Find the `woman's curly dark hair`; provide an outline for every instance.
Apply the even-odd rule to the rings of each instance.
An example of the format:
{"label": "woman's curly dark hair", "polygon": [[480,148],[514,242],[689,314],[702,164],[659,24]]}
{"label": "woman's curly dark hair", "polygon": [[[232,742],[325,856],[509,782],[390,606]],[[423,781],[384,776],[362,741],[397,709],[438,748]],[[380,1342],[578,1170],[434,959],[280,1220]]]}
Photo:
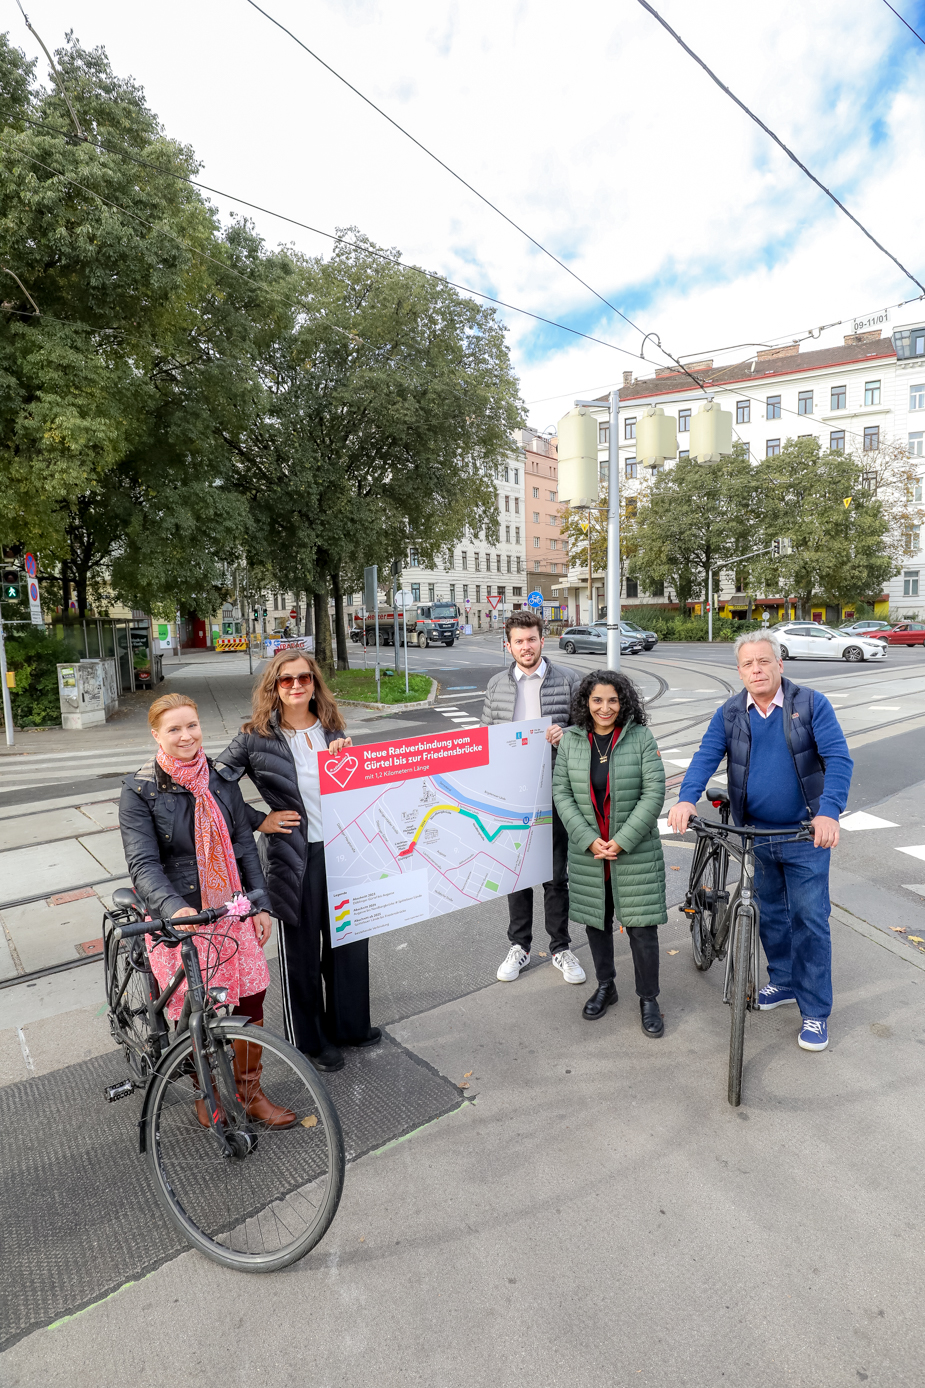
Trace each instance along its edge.
{"label": "woman's curly dark hair", "polygon": [[585,676],[573,698],[571,709],[571,721],[588,733],[593,730],[593,721],[589,708],[589,698],[596,685],[611,685],[619,696],[620,710],[615,724],[622,728],[631,720],[643,726],[647,724],[648,719],[642,697],[632,680],[620,673],[610,670],[600,669]]}

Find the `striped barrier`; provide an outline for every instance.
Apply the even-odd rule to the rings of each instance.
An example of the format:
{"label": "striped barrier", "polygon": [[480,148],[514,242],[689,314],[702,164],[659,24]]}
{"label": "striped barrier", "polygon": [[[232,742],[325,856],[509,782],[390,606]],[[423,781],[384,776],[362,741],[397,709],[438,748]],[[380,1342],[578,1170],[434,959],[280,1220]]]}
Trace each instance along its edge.
{"label": "striped barrier", "polygon": [[226,636],[216,639],[215,644],[215,650],[218,652],[234,652],[247,650],[247,637],[242,635],[240,636]]}

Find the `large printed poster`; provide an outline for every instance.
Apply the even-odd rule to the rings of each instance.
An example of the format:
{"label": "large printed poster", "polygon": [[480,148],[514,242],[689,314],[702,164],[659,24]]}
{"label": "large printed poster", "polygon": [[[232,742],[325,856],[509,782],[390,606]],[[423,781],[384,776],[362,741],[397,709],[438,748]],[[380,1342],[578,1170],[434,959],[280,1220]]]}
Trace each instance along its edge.
{"label": "large printed poster", "polygon": [[518,888],[537,885],[551,876],[551,756],[545,733],[552,720],[545,719],[396,740],[318,755],[332,941],[337,946],[503,896]]}

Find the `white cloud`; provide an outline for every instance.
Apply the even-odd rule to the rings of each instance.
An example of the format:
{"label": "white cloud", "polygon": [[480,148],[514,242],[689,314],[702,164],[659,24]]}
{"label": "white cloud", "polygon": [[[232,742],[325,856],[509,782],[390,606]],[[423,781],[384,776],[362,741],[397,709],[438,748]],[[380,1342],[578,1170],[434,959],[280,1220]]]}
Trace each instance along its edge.
{"label": "white cloud", "polygon": [[[709,80],[634,0],[592,0],[568,7],[550,0],[376,3],[267,1],[274,15],[597,289],[678,354],[779,336],[887,304],[916,291]],[[74,24],[82,43],[105,45],[116,69],[139,79],[170,134],[191,143],[205,163],[204,180],[323,228],[355,223],[382,244],[400,246],[405,258],[636,351],[639,337],[242,0],[162,1],[156,12],[107,0],[86,0],[76,17],[71,0],[44,0],[38,25],[51,46]],[[660,0],[662,13],[717,72],[920,278],[925,104],[918,45],[886,8],[863,0],[782,0],[771,10],[730,0]],[[606,387],[632,362],[505,312],[526,401],[559,396],[529,410],[534,424],[552,423],[577,389]],[[271,244],[290,239],[310,253],[327,244],[260,215],[256,223]],[[28,31],[11,19],[11,37],[31,54],[37,50]]]}

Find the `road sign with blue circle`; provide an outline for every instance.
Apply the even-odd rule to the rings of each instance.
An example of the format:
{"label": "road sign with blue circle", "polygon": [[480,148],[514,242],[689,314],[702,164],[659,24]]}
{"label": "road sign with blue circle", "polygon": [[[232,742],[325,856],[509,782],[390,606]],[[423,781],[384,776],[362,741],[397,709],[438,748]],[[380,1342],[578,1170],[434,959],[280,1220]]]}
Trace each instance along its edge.
{"label": "road sign with blue circle", "polygon": [[542,607],[545,599],[541,591],[533,591],[527,595],[526,603],[532,607]]}

